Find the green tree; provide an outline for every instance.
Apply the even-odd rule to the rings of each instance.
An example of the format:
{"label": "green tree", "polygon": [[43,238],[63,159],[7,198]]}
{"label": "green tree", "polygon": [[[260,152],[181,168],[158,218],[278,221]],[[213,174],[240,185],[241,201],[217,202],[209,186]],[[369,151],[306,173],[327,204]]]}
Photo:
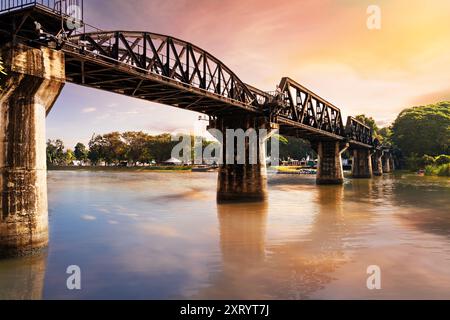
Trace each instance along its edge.
{"label": "green tree", "polygon": [[150,136],[147,134],[142,132],[126,132],[122,134],[122,137],[125,142],[126,146],[126,159],[134,165],[138,162],[143,163],[149,163],[152,159],[148,144],[150,140]]}
{"label": "green tree", "polygon": [[379,129],[374,118],[370,117],[365,116],[367,115],[361,114],[363,115],[357,115],[355,118],[359,121],[370,127],[374,133],[378,133]]}
{"label": "green tree", "polygon": [[149,138],[148,145],[150,151],[153,156],[155,161],[159,163],[163,162],[167,160],[171,157],[173,147],[179,143],[172,140],[171,134],[161,134],[163,135],[153,136]]}
{"label": "green tree", "polygon": [[89,147],[88,158],[91,162],[92,164],[96,166],[99,162],[103,160],[104,157],[103,152],[104,146],[103,137],[100,135],[94,135],[89,142]]}
{"label": "green tree", "polygon": [[385,145],[392,145],[392,133],[393,135],[392,128],[390,127],[385,127],[378,130],[378,139]]}
{"label": "green tree", "polygon": [[89,159],[88,158],[89,152],[86,147],[83,143],[77,143],[76,147],[75,145],[74,153],[76,160],[83,162],[84,162]]}
{"label": "green tree", "polygon": [[384,142],[384,137],[380,134],[380,130],[376,123],[375,119],[372,117],[367,117],[367,116],[363,114],[361,115],[357,115],[355,118],[359,121],[370,127],[372,130],[373,137],[374,139],[378,139],[379,142]]}
{"label": "green tree", "polygon": [[51,139],[47,141],[46,155],[47,161],[47,165],[54,165],[56,161],[56,147]]}
{"label": "green tree", "polygon": [[279,145],[279,155],[280,159],[286,160],[289,158],[299,160],[305,158],[309,155],[315,156],[315,153],[311,147],[310,143],[305,140],[293,137],[283,137],[278,141],[282,142]]}
{"label": "green tree", "polygon": [[392,142],[399,148],[400,148],[405,156],[414,158],[417,156],[421,157],[426,154],[433,156],[450,153],[450,102],[446,101],[431,105],[410,108],[401,112],[395,121],[392,128]]}
{"label": "green tree", "polygon": [[68,149],[65,153],[64,155],[65,165],[72,165],[73,161],[76,160],[75,152],[70,149]]}
{"label": "green tree", "polygon": [[126,153],[127,149],[126,145],[122,139],[120,132],[114,132],[103,135],[103,151],[104,161],[108,164],[116,164],[121,161],[126,160]]}
{"label": "green tree", "polygon": [[47,145],[47,164],[50,165],[61,165],[65,164],[66,157],[65,159],[64,145],[62,141],[58,139],[59,140],[51,141],[53,140],[48,140]]}

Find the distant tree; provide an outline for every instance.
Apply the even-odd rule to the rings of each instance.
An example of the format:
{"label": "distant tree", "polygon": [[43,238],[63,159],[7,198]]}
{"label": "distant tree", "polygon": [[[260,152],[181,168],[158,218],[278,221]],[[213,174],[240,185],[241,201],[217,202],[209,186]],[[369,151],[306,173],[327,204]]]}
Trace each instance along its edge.
{"label": "distant tree", "polygon": [[98,165],[99,162],[103,160],[104,156],[103,154],[104,150],[103,151],[104,147],[103,137],[100,135],[94,135],[89,142],[89,147],[88,158],[91,162],[94,165]]}
{"label": "distant tree", "polygon": [[89,159],[88,158],[89,152],[86,147],[83,143],[77,143],[76,147],[75,145],[74,153],[76,160],[83,162],[84,162]]}
{"label": "distant tree", "polygon": [[65,165],[72,165],[73,161],[76,160],[75,152],[70,149],[68,149],[65,153],[64,155]]}
{"label": "distant tree", "polygon": [[417,156],[421,157],[426,154],[432,156],[437,156],[443,154],[450,154],[450,101],[430,105],[410,108],[403,111],[399,114],[392,127],[392,141],[402,152],[408,158],[414,158]]}
{"label": "distant tree", "polygon": [[374,118],[370,117],[365,116],[367,115],[361,114],[363,115],[357,115],[355,118],[359,121],[363,122],[363,123],[371,128],[374,132],[378,132],[379,130],[379,129]]}
{"label": "distant tree", "polygon": [[383,142],[383,138],[379,133],[380,129],[378,127],[374,118],[372,117],[367,117],[367,116],[363,114],[361,115],[357,115],[355,118],[359,121],[363,123],[371,128],[373,133],[373,137],[381,142]]}
{"label": "distant tree", "polygon": [[59,140],[51,141],[53,140],[48,140],[47,145],[47,164],[52,165],[61,165],[65,164],[65,158],[64,145],[62,141],[58,139]]}
{"label": "distant tree", "polygon": [[103,153],[104,161],[108,164],[116,164],[121,161],[126,160],[126,153],[127,149],[126,145],[122,139],[120,132],[114,132],[103,135]]}
{"label": "distant tree", "polygon": [[126,145],[126,159],[135,165],[137,162],[144,163],[148,163],[153,159],[150,152],[149,147],[150,136],[147,134],[142,132],[126,132],[121,135]]}
{"label": "distant tree", "polygon": [[89,152],[88,157],[92,164],[97,165],[100,161],[104,161],[108,165],[117,164],[121,161],[126,160],[127,146],[123,140],[121,135],[118,131],[106,134],[93,136],[89,143]]}
{"label": "distant tree", "polygon": [[279,145],[279,155],[280,159],[285,160],[289,158],[299,160],[305,158],[309,155],[315,157],[315,153],[311,147],[310,143],[305,140],[293,137],[284,137],[280,136],[279,141],[281,142]]}
{"label": "distant tree", "polygon": [[380,141],[381,142],[386,145],[391,145],[392,143],[392,133],[393,135],[392,128],[390,127],[383,127],[385,128],[381,128],[378,132],[378,138]]}
{"label": "distant tree", "polygon": [[53,142],[52,140],[48,140],[47,143],[46,151],[47,165],[54,165],[56,161],[56,147]]}
{"label": "distant tree", "polygon": [[150,152],[156,162],[160,163],[170,159],[172,152],[173,147],[179,143],[172,140],[171,134],[161,134],[163,135],[153,136],[149,138],[148,145]]}

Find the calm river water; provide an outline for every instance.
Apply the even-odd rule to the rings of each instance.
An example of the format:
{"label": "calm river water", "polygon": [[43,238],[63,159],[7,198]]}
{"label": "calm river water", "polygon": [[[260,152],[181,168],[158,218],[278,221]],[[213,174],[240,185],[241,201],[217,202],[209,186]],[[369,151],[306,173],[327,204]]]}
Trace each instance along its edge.
{"label": "calm river water", "polygon": [[[450,179],[419,177],[412,175],[387,176],[370,180],[347,180],[344,186],[316,186],[313,177],[284,175],[270,176],[268,202],[259,204],[237,204],[217,205],[215,199],[216,173],[96,172],[81,171],[65,172],[49,172],[50,245],[47,253],[37,257],[0,261],[0,298],[68,299],[338,299],[450,298]],[[77,264],[81,269],[81,290],[68,291],[66,268]],[[370,264],[381,267],[381,290],[367,290],[367,268]]]}

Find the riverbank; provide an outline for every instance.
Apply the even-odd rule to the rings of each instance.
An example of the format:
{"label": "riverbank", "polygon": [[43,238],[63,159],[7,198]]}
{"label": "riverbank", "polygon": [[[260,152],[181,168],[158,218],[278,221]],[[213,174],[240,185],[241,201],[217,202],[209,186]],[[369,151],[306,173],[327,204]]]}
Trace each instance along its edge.
{"label": "riverbank", "polygon": [[[209,170],[196,170],[197,167],[193,166],[158,166],[136,167],[129,167],[107,166],[49,166],[48,169],[50,171],[103,171],[122,172],[124,171],[141,172],[139,171],[146,172],[150,171],[155,172],[193,172],[191,171],[200,172],[211,172],[217,170],[212,168]],[[277,174],[297,174],[312,175],[317,173],[315,169],[299,167],[283,166],[269,168],[276,170]]]}
{"label": "riverbank", "polygon": [[437,166],[430,165],[425,168],[424,173],[425,175],[430,176],[450,177],[450,164],[446,163],[448,164],[444,164]]}
{"label": "riverbank", "polygon": [[191,171],[193,167],[191,166],[159,166],[137,167],[130,167],[108,166],[49,166],[48,169],[50,171],[131,171],[135,172],[144,171],[171,171],[184,172]]}
{"label": "riverbank", "polygon": [[313,168],[297,166],[279,166],[271,168],[277,171],[277,174],[295,174],[312,175],[316,174],[317,170]]}

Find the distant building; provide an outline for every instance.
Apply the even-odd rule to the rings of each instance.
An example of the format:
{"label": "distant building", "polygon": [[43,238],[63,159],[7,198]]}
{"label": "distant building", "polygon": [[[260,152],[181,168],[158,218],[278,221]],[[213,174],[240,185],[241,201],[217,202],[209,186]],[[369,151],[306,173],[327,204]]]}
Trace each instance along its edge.
{"label": "distant building", "polygon": [[85,166],[90,166],[90,161],[82,161],[78,160],[75,160],[71,161],[69,165],[72,166],[84,167]]}

